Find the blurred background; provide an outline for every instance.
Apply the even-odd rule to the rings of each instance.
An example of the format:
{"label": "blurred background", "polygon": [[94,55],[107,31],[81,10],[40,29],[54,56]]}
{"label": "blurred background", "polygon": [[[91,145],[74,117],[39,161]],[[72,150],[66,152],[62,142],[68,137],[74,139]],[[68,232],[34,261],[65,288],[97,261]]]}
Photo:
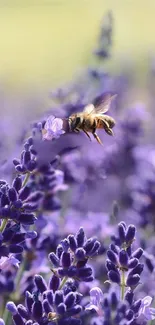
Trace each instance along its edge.
{"label": "blurred background", "polygon": [[[0,38],[1,42],[0,59],[0,79],[2,92],[10,93],[10,95],[28,94],[35,95],[36,93],[45,95],[47,100],[47,92],[51,87],[63,84],[73,79],[80,70],[90,63],[92,59],[91,53],[94,47],[102,19],[107,10],[112,10],[114,18],[114,26],[113,39],[112,58],[106,65],[106,69],[114,73],[118,73],[123,69],[133,69],[134,73],[134,80],[137,84],[137,95],[133,94],[137,98],[144,98],[147,94],[142,91],[139,95],[139,90],[146,88],[148,66],[154,54],[155,48],[154,27],[155,29],[155,0],[144,1],[136,0],[133,6],[133,1],[129,0],[111,0],[107,1],[99,0],[21,0],[0,0]],[[1,107],[1,115],[3,115],[3,108]]]}

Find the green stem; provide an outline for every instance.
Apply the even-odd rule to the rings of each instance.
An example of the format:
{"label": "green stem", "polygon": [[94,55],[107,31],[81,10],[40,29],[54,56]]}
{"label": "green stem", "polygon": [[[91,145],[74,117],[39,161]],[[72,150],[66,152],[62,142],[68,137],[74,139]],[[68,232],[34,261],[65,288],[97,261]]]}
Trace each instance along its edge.
{"label": "green stem", "polygon": [[8,309],[5,308],[4,310],[3,317],[2,317],[6,325],[8,325],[10,323],[9,320],[11,316],[10,311],[9,313]]}
{"label": "green stem", "polygon": [[30,175],[30,173],[26,173],[25,177],[22,184],[22,188],[26,185],[29,179]]}
{"label": "green stem", "polygon": [[11,299],[14,300],[14,301],[19,300],[19,287],[22,276],[26,266],[27,262],[26,256],[23,256],[23,260],[19,268],[16,276],[15,283],[16,292],[11,295]]}
{"label": "green stem", "polygon": [[125,272],[122,270],[121,284],[121,299],[124,300],[125,288]]}
{"label": "green stem", "polygon": [[0,227],[0,232],[3,232],[7,224],[7,219],[3,219],[2,223]]}
{"label": "green stem", "polygon": [[67,275],[66,277],[64,277],[60,284],[59,289],[60,291],[62,289],[68,279]]}

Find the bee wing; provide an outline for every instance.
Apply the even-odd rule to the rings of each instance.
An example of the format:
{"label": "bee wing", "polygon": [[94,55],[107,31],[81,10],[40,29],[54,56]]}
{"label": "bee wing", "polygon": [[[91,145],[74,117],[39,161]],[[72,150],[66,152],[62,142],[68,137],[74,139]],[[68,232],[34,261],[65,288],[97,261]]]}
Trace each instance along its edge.
{"label": "bee wing", "polygon": [[106,113],[109,109],[112,101],[117,96],[116,94],[114,95],[109,94],[105,94],[101,96],[100,96],[95,99],[93,105],[94,103],[95,113],[98,114],[102,114]]}
{"label": "bee wing", "polygon": [[93,104],[89,104],[86,106],[85,107],[83,112],[89,114],[87,115],[94,113],[95,113],[95,108]]}

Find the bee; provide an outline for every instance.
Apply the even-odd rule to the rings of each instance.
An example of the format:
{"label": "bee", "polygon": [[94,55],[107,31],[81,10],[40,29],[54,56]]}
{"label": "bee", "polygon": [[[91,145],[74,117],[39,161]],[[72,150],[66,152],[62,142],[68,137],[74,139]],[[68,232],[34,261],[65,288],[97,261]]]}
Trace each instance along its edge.
{"label": "bee", "polygon": [[91,141],[91,138],[89,134],[90,133],[92,133],[94,137],[100,145],[102,143],[99,137],[96,133],[97,128],[98,129],[104,129],[106,133],[112,136],[113,136],[113,131],[112,129],[115,125],[115,121],[112,117],[108,115],[103,115],[109,110],[112,100],[118,95],[114,95],[106,94],[104,96],[96,98],[93,104],[86,105],[83,111],[78,113],[73,114],[68,118],[70,129],[73,132],[78,132],[83,131],[87,136]]}

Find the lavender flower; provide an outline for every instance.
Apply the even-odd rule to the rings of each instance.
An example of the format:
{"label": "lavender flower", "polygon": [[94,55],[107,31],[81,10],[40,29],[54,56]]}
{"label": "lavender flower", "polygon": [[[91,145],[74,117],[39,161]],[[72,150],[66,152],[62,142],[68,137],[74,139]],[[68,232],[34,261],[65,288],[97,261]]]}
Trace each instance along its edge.
{"label": "lavender flower", "polygon": [[54,139],[55,138],[60,138],[58,137],[66,132],[63,129],[63,120],[59,118],[55,118],[54,116],[50,116],[47,120],[44,126],[43,137],[43,139],[50,140]]}
{"label": "lavender flower", "polygon": [[[52,253],[49,254],[49,258],[53,266],[52,271],[56,274],[61,278],[65,277],[68,278],[73,278],[82,281],[89,282],[93,280],[93,272],[91,267],[87,265],[88,259],[98,254],[99,249],[101,244],[94,238],[87,239],[84,232],[83,228],[80,228],[76,235],[69,235],[66,239],[62,240],[60,245],[58,245],[57,249],[56,254]],[[63,279],[62,282],[63,284]]]}
{"label": "lavender flower", "polygon": [[135,251],[132,251],[132,245],[135,238],[136,229],[134,225],[130,225],[127,227],[125,223],[123,222],[118,224],[118,237],[113,236],[113,241],[114,239],[115,244],[111,244],[110,248],[107,252],[107,256],[108,258],[106,264],[107,267],[109,280],[120,285],[122,294],[122,299],[124,299],[124,291],[126,287],[130,287],[133,291],[140,282],[140,276],[143,270],[144,265],[139,262],[139,260],[143,253],[143,249],[139,248]]}
{"label": "lavender flower", "polygon": [[65,287],[60,290],[60,283],[59,279],[54,274],[51,278],[48,286],[40,275],[36,275],[34,279],[35,285],[35,289],[32,294],[27,290],[25,300],[25,306],[21,304],[15,306],[14,302],[8,302],[6,308],[11,312],[13,321],[15,325],[21,324],[25,324],[25,322],[29,322],[33,324],[37,322],[40,324],[47,324],[49,323],[62,325],[63,324],[71,324],[80,325],[81,323],[80,319],[76,319],[76,315],[81,314],[82,308],[80,304],[81,296],[79,293],[68,288],[68,290],[66,293]]}

